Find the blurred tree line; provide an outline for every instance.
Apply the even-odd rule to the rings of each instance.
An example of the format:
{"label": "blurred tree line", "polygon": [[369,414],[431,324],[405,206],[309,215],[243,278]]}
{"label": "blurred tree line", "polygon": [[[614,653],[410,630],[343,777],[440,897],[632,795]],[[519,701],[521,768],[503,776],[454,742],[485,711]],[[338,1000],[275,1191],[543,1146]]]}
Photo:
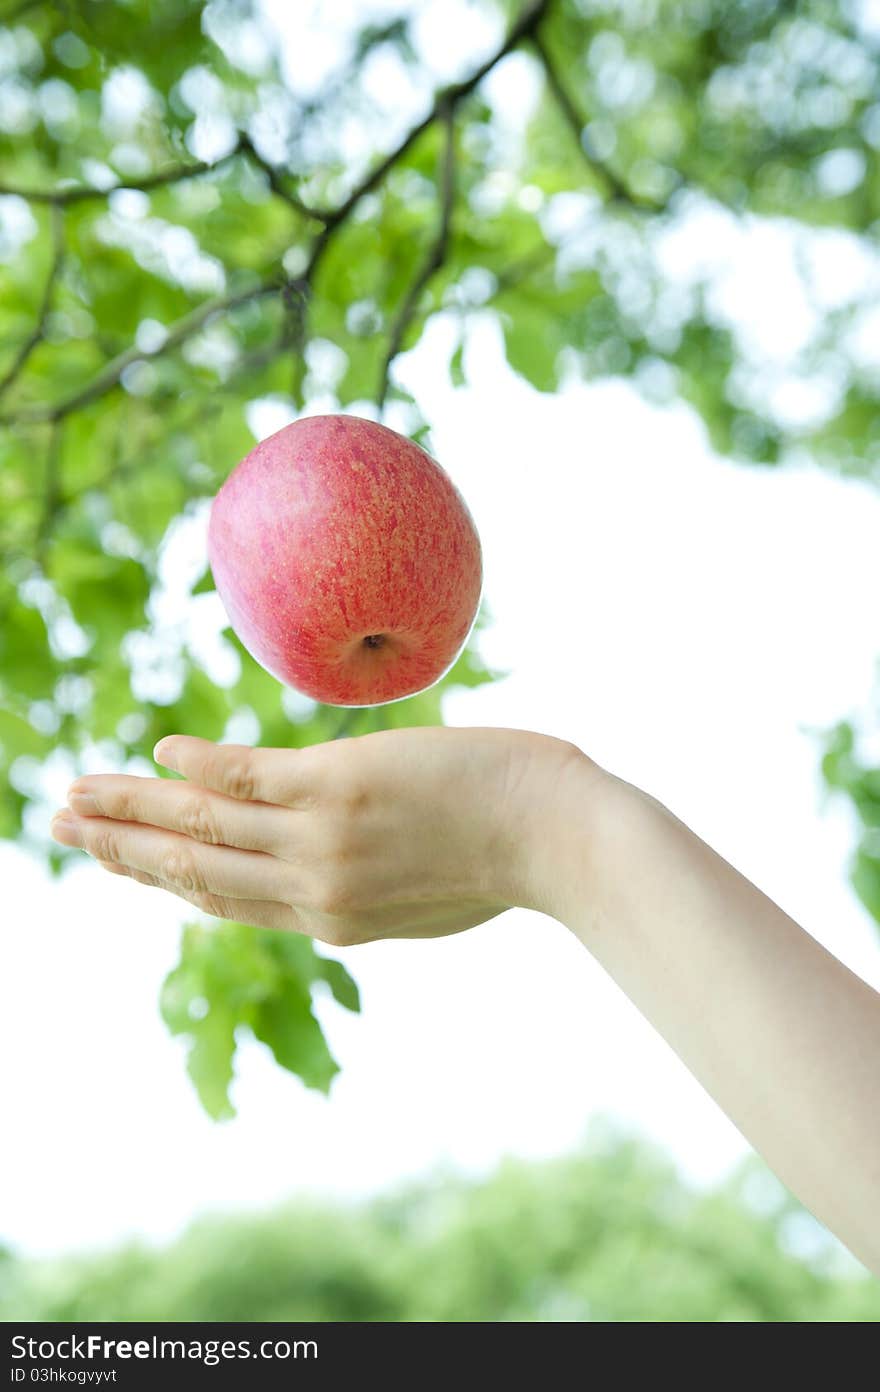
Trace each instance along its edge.
{"label": "blurred tree line", "polygon": [[109,1253],[44,1262],[0,1258],[0,1320],[77,1321],[455,1321],[872,1322],[880,1319],[880,1285],[867,1276],[757,1162],[750,1162],[725,1186],[699,1194],[687,1186],[660,1151],[598,1123],[579,1154],[547,1163],[507,1162],[485,1181],[441,1178],[355,1206],[301,1201],[258,1215],[205,1217],[164,1249],[134,1243]]}
{"label": "blurred tree line", "polygon": [[[421,412],[396,375],[397,361],[437,313],[455,324],[450,380],[465,381],[467,336],[480,315],[498,319],[511,366],[544,393],[568,378],[626,377],[653,401],[689,401],[718,451],[749,466],[778,467],[800,458],[875,484],[880,478],[880,343],[876,247],[880,201],[880,34],[859,0],[477,0],[457,6],[463,44],[456,74],[438,77],[420,24],[427,4],[403,4],[338,35],[338,61],[315,92],[294,81],[298,53],[248,0],[0,0],[0,836],[18,839],[61,875],[72,856],[48,840],[44,772],[109,766],[147,773],[154,741],[170,730],[296,746],[397,724],[440,723],[445,689],[492,680],[473,643],[441,686],[399,705],[342,713],[295,699],[251,660],[226,629],[227,680],[209,675],[199,637],[219,615],[202,554],[194,558],[184,610],[170,608],[164,557],[183,520],[204,519],[205,504],[254,441],[260,402],[278,423],[312,409],[371,414],[430,446]],[[168,1027],[190,1039],[189,1070],[210,1113],[226,1116],[237,1029],[250,1029],[310,1085],[326,1088],[335,1069],[309,1005],[313,983],[324,978],[344,1005],[357,1008],[355,984],[303,944],[294,949],[235,924],[216,934],[191,927],[162,1002]],[[797,273],[817,309],[812,328],[786,360],[772,360],[731,317],[705,267],[675,277],[663,257],[665,235],[709,211],[751,226],[768,219],[797,231]],[[828,731],[822,772],[853,803],[862,831],[853,864],[853,886],[880,921],[880,777],[852,720]],[[814,248],[859,268],[830,301],[814,276]],[[490,96],[486,79],[515,63],[511,109]],[[807,391],[809,411],[791,412],[792,385]]]}

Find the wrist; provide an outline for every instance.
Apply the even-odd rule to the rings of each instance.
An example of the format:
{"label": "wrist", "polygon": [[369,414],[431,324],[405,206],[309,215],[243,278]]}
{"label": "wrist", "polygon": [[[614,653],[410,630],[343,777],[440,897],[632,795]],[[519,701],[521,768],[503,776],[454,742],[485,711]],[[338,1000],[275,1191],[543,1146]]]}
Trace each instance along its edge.
{"label": "wrist", "polygon": [[508,875],[510,904],[547,914],[573,929],[589,911],[596,897],[599,866],[598,831],[613,776],[572,743],[549,736],[535,735],[526,773],[520,780],[515,814],[517,833],[512,842],[512,861]]}

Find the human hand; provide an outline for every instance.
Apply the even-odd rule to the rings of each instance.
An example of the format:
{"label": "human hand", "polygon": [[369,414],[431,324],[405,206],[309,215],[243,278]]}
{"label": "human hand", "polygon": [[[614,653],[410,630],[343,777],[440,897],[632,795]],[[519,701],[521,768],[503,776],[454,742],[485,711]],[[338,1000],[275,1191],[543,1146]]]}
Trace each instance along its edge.
{"label": "human hand", "polygon": [[157,746],[156,761],[183,774],[183,781],[108,774],[81,776],[69,789],[69,810],[56,814],[51,833],[61,844],[81,846],[107,870],[173,892],[210,914],[263,927],[299,931],[336,946],[383,938],[441,936],[474,926],[517,904],[534,907],[531,868],[537,825],[560,777],[573,761],[586,759],[575,746],[549,736],[513,729],[427,727],[387,731],[295,749],[219,745],[191,736],[169,736]]}

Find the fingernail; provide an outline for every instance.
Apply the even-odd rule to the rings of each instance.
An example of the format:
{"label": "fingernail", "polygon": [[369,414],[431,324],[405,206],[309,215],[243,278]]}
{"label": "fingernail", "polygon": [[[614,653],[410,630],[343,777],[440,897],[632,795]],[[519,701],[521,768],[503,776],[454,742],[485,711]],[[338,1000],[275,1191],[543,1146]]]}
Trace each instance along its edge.
{"label": "fingernail", "polygon": [[68,800],[72,810],[78,814],[95,816],[99,814],[99,809],[94,797],[89,793],[81,791],[71,791],[68,795]]}
{"label": "fingernail", "polygon": [[54,817],[50,828],[52,837],[64,845],[82,847],[82,837],[81,830],[75,818],[64,812],[60,812]]}
{"label": "fingernail", "polygon": [[153,755],[155,761],[161,765],[174,771],[177,771],[177,763],[174,750],[170,747],[163,747],[162,741],[159,741],[154,748]]}

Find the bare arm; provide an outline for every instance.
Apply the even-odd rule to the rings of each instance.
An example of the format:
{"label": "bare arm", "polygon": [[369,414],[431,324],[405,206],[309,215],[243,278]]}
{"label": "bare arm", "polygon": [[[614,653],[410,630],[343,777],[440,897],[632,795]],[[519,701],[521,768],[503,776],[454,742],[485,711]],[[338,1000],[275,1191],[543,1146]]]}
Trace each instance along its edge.
{"label": "bare arm", "polygon": [[550,827],[542,808],[543,833],[534,837],[532,907],[543,908],[569,927],[622,988],[785,1183],[870,1268],[880,1275],[880,997],[658,801],[579,755],[557,782]]}
{"label": "bare arm", "polygon": [[165,743],[182,781],[103,774],[79,779],[70,792],[70,809],[52,825],[56,840],[85,849],[110,870],[179,895],[209,913],[263,926],[303,932],[341,947],[389,937],[424,937],[462,931],[519,905],[548,913],[567,925],[590,950],[794,1193],[870,1267],[880,1274],[880,998],[657,800],[603,769],[573,745],[525,730],[444,727],[386,731],[302,749],[254,749],[177,736]]}

